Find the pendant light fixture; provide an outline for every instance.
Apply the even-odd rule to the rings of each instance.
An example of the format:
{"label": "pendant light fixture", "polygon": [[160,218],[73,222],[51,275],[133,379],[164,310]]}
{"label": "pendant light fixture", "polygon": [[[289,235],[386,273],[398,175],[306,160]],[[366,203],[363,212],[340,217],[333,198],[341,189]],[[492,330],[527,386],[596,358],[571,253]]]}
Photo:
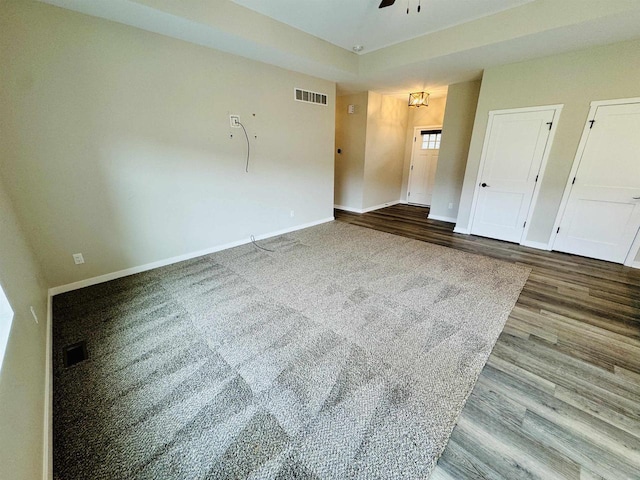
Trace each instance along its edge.
{"label": "pendant light fixture", "polygon": [[409,93],[409,101],[408,106],[418,108],[422,106],[428,106],[429,93],[422,92]]}

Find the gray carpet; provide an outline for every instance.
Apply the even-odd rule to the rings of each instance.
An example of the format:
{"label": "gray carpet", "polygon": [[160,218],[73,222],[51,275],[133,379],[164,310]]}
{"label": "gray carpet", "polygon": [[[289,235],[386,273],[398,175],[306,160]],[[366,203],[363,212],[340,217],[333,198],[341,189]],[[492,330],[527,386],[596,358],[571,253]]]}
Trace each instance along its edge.
{"label": "gray carpet", "polygon": [[[61,480],[94,479],[426,479],[444,449],[457,418],[530,272],[527,268],[342,223],[334,222],[261,242],[272,254],[248,245],[54,297],[54,477]],[[62,347],[86,339],[90,359],[65,369],[62,362]]]}

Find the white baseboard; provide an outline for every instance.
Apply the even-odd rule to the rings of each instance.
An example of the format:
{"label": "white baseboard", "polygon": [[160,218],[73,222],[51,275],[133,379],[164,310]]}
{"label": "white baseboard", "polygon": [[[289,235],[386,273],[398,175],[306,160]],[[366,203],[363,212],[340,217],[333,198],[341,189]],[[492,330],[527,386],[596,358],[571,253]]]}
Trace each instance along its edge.
{"label": "white baseboard", "polygon": [[454,229],[454,233],[466,234],[466,235],[470,234],[469,230],[466,228],[458,227],[456,224],[456,226]]}
{"label": "white baseboard", "polygon": [[[49,289],[49,295],[52,296],[105,282],[172,264],[209,254],[250,243],[251,239],[243,239],[237,241],[182,255],[173,257],[143,265],[129,268],[68,284],[55,287]],[[320,220],[308,223],[265,234],[256,236],[256,240],[261,240],[303,229],[329,222],[334,220],[334,216]]]}
{"label": "white baseboard", "polygon": [[389,202],[382,204],[362,209],[360,209],[339,205],[335,204],[333,208],[340,210],[359,214],[366,213],[383,208],[391,206],[401,203],[403,203],[400,200]]}
{"label": "white baseboard", "polygon": [[363,209],[362,213],[365,213],[383,208],[399,204],[401,200],[396,200],[394,201],[385,203],[370,207]]}
{"label": "white baseboard", "polygon": [[630,268],[640,269],[640,261],[637,261],[633,262],[629,265],[628,266],[632,267]]}
{"label": "white baseboard", "polygon": [[519,244],[526,247],[534,248],[536,249],[549,251],[551,250],[550,246],[548,243],[529,241],[525,240]]}
{"label": "white baseboard", "polygon": [[448,217],[436,215],[432,215],[431,212],[428,217],[428,219],[436,220],[451,223],[455,223],[457,222],[457,218],[452,217]]}
{"label": "white baseboard", "polygon": [[345,206],[334,204],[334,209],[355,213],[359,213],[357,214],[363,213],[362,209],[359,209]]}

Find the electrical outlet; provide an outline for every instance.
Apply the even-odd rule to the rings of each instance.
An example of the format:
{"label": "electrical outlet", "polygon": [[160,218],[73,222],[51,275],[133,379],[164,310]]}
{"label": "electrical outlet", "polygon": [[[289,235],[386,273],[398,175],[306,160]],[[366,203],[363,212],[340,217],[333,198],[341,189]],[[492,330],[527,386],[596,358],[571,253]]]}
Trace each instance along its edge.
{"label": "electrical outlet", "polygon": [[453,203],[449,203],[448,205],[448,209],[453,209]]}
{"label": "electrical outlet", "polygon": [[230,115],[230,126],[234,128],[240,128],[240,119],[239,115]]}
{"label": "electrical outlet", "polygon": [[30,310],[33,317],[36,323],[39,323],[37,315],[33,306],[30,306]]}
{"label": "electrical outlet", "polygon": [[77,253],[72,255],[73,257],[74,263],[77,265],[84,264],[85,262],[82,253]]}

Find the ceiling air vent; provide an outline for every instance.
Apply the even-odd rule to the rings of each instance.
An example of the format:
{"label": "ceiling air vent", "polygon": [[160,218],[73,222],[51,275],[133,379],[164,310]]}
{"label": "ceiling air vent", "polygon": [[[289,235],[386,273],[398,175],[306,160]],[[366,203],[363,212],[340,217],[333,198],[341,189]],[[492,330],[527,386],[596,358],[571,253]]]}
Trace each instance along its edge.
{"label": "ceiling air vent", "polygon": [[295,87],[294,92],[294,99],[297,101],[322,105],[327,105],[327,95],[321,93],[304,90]]}

